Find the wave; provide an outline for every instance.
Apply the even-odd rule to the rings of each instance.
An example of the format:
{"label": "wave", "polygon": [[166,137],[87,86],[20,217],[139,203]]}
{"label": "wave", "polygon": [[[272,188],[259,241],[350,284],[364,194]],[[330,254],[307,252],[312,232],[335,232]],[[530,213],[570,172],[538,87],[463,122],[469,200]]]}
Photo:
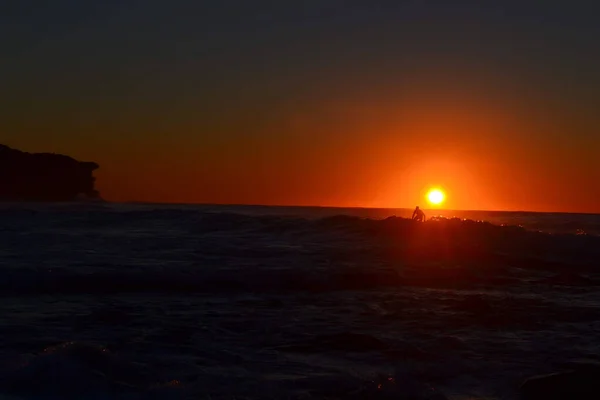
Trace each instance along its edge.
{"label": "wave", "polygon": [[[520,285],[530,281],[542,271],[557,284],[596,286],[597,261],[600,257],[600,237],[591,235],[550,234],[533,231],[517,226],[498,226],[488,222],[459,219],[434,218],[424,223],[396,217],[377,220],[341,215],[313,219],[289,216],[258,216],[230,213],[164,209],[119,212],[88,209],[84,212],[56,215],[44,222],[36,218],[24,220],[11,213],[1,234],[10,247],[15,265],[0,269],[0,292],[6,295],[70,294],[134,292],[273,292],[351,290],[387,287],[431,287],[470,288],[499,285]],[[27,254],[33,242],[38,243],[39,253]],[[20,223],[11,228],[11,219]]]}
{"label": "wave", "polygon": [[[181,218],[190,218],[194,220],[207,220],[216,214],[220,223],[230,219],[263,218],[276,217],[314,220],[342,216],[364,219],[380,220],[399,210],[401,216],[410,215],[410,210],[372,209],[347,209],[303,207],[234,206],[188,205],[138,205],[105,203],[97,204],[60,203],[56,204],[33,203],[0,203],[0,216],[10,219],[31,216],[50,216],[91,222],[96,221],[125,222],[148,219],[153,220],[165,220]],[[486,221],[499,225],[520,225],[530,230],[543,231],[547,233],[583,233],[600,235],[600,215],[590,214],[480,211],[449,211],[440,214],[440,218]]]}

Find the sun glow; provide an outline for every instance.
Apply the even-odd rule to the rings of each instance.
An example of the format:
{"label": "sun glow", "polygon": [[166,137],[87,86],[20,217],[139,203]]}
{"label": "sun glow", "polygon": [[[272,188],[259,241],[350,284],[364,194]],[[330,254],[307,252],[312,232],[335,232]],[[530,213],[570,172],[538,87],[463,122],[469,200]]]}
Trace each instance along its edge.
{"label": "sun glow", "polygon": [[441,205],[444,201],[446,196],[445,196],[444,192],[439,189],[430,189],[427,194],[426,197],[428,202],[433,205]]}

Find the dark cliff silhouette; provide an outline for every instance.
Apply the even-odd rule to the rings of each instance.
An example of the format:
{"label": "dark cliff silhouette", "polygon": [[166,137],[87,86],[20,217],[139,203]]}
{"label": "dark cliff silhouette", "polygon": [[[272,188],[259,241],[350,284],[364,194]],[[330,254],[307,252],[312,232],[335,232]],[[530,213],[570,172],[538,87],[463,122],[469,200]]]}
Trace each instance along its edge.
{"label": "dark cliff silhouette", "polygon": [[94,188],[95,180],[92,172],[100,167],[95,162],[80,162],[66,155],[50,153],[29,153],[14,149],[0,144],[0,201],[70,201],[82,198],[95,199],[100,199],[98,191]]}

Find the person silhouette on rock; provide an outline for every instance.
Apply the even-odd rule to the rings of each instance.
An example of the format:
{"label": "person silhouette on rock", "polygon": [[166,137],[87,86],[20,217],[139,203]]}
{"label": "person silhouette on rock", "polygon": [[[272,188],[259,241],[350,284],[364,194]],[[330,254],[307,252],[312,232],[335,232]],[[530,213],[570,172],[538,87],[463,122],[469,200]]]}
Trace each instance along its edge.
{"label": "person silhouette on rock", "polygon": [[412,215],[412,219],[417,221],[420,222],[424,222],[426,218],[425,214],[424,213],[417,205]]}

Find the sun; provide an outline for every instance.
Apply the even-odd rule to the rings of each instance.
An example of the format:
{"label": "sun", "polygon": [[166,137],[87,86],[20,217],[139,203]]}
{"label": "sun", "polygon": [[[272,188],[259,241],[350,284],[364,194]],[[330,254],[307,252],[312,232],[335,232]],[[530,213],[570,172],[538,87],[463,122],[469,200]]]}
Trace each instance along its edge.
{"label": "sun", "polygon": [[433,205],[438,205],[442,204],[445,200],[445,194],[442,190],[438,189],[430,189],[427,194],[426,197],[429,203]]}

